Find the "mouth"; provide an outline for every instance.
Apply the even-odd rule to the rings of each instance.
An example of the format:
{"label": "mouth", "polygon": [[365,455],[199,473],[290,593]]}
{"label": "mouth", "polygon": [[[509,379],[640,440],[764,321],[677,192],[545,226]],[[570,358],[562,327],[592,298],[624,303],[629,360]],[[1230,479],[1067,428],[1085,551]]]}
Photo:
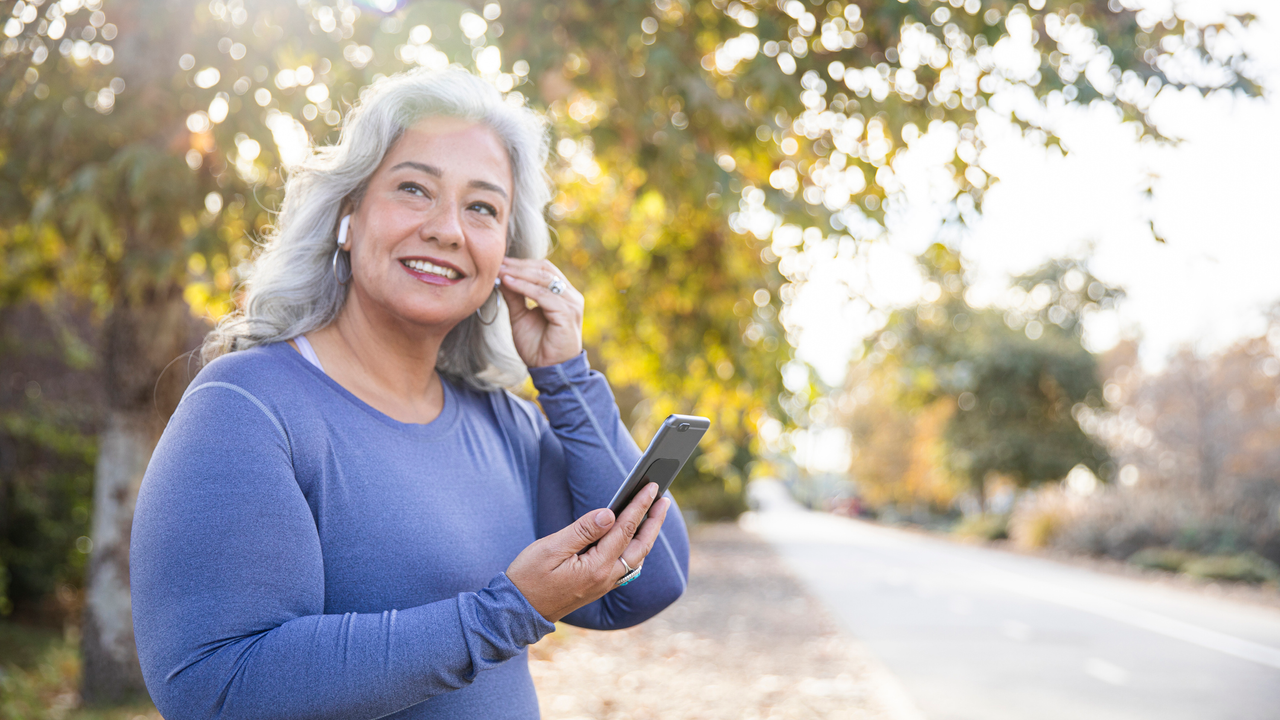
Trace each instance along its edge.
{"label": "mouth", "polygon": [[453,266],[438,260],[431,260],[423,258],[402,258],[398,261],[405,267],[417,275],[433,276],[435,278],[449,280],[457,280],[462,278],[466,275]]}

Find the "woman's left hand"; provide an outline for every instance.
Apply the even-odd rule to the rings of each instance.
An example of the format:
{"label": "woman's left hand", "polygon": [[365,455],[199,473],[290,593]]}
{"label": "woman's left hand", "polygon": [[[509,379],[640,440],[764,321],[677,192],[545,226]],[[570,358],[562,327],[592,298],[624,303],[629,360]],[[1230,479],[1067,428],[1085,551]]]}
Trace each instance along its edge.
{"label": "woman's left hand", "polygon": [[[517,352],[528,367],[541,367],[561,363],[578,355],[582,350],[582,330],[584,298],[550,261],[505,257],[500,270],[501,292],[509,308],[513,337]],[[539,307],[531,309],[526,306],[525,297],[534,300]],[[560,293],[553,293],[550,288],[557,282],[562,289]]]}

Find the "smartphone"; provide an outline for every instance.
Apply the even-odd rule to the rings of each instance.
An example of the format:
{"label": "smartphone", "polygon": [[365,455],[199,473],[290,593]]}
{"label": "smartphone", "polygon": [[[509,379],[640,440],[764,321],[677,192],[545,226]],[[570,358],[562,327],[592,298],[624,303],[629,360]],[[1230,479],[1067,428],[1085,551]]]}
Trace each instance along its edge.
{"label": "smartphone", "polygon": [[702,417],[672,414],[665,419],[650,444],[617,491],[608,506],[617,517],[629,505],[639,491],[650,482],[658,483],[658,498],[667,491],[675,477],[691,455],[710,425],[709,419]]}

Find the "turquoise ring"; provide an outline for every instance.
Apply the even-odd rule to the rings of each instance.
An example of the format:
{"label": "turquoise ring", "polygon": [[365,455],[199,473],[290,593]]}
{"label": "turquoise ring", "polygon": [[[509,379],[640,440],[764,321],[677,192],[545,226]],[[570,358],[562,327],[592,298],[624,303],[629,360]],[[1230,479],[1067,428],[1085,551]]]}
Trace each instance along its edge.
{"label": "turquoise ring", "polygon": [[627,562],[621,557],[618,559],[623,563],[624,567],[628,571],[615,583],[615,587],[620,587],[626,585],[641,575],[642,565],[632,569]]}

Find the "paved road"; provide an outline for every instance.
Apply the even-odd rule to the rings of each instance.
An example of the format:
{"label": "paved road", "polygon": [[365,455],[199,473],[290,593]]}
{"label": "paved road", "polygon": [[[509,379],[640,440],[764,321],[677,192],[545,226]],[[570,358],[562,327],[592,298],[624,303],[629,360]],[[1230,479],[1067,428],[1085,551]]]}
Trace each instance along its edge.
{"label": "paved road", "polygon": [[770,541],[793,572],[901,681],[924,719],[931,720],[1275,720],[1280,719],[1280,612],[1014,554],[953,543],[788,506],[785,500],[764,486],[765,510],[743,517],[743,526]]}
{"label": "paved road", "polygon": [[530,648],[530,665],[544,720],[828,720],[914,720],[899,709],[911,703],[892,676],[875,661],[796,580],[767,544],[731,524],[701,524],[691,527],[690,585],[680,600],[654,618],[635,627],[604,633],[563,625]]}

